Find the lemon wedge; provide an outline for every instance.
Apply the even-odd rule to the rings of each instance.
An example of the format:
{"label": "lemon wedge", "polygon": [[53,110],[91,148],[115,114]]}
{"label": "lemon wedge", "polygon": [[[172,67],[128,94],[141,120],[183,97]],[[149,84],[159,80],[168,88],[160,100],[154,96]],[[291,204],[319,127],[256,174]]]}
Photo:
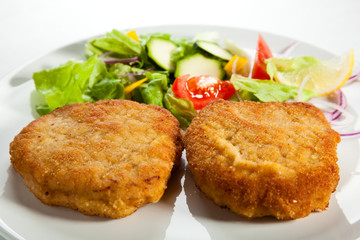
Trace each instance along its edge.
{"label": "lemon wedge", "polygon": [[[293,70],[289,71],[286,70],[286,64],[282,63],[282,66],[275,64],[273,68],[273,76],[274,80],[282,84],[299,87],[301,87],[304,85],[304,89],[312,90],[320,96],[328,95],[338,90],[344,85],[351,75],[354,64],[354,54],[352,49],[344,54],[324,61],[319,61],[313,64]],[[303,83],[304,79],[306,81],[305,85]]]}

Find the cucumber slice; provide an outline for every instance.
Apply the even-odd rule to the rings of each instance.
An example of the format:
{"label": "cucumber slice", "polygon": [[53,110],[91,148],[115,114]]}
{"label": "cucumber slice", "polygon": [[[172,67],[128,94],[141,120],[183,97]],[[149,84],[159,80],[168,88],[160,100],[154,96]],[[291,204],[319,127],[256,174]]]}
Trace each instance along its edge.
{"label": "cucumber slice", "polygon": [[146,45],[148,52],[149,57],[158,65],[162,68],[170,72],[174,71],[175,66],[173,62],[171,62],[171,55],[173,51],[177,48],[176,44],[170,40],[162,39],[163,38],[152,37],[147,43]]}
{"label": "cucumber slice", "polygon": [[176,65],[175,76],[176,77],[178,77],[186,74],[190,74],[191,76],[206,75],[211,75],[221,79],[225,76],[224,71],[222,67],[222,62],[218,60],[211,58],[206,57],[200,53],[196,53],[196,54],[188,56],[184,58],[179,60]]}
{"label": "cucumber slice", "polygon": [[200,41],[196,41],[196,45],[200,48],[209,53],[224,60],[229,61],[233,56],[232,54],[225,49],[220,46],[216,43],[214,42],[202,41],[198,40]]}

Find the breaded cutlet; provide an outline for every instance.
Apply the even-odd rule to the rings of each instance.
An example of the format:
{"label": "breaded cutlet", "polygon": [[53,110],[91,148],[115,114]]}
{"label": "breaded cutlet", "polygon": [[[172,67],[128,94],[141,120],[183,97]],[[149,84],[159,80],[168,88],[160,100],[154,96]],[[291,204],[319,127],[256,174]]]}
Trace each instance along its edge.
{"label": "breaded cutlet", "polygon": [[93,103],[85,103],[68,105],[57,109],[52,112],[33,121],[20,132],[10,144],[11,163],[16,171],[23,177],[24,183],[36,197],[46,204],[69,207],[87,215],[95,215],[113,218],[120,218],[130,215],[143,205],[159,201],[165,190],[173,167],[180,161],[183,148],[179,123],[166,109],[155,106],[142,104],[126,100],[103,100]]}
{"label": "breaded cutlet", "polygon": [[184,138],[187,160],[197,186],[211,199],[218,205],[227,207],[232,211],[244,217],[251,218],[266,216],[273,216],[278,219],[294,219],[308,216],[312,211],[325,210],[328,206],[331,195],[336,189],[339,179],[339,168],[337,164],[337,145],[340,141],[340,135],[331,128],[322,111],[310,104],[300,102],[290,103],[273,102],[265,103],[246,101],[235,102],[231,101],[218,100],[211,103],[202,109],[186,131]]}

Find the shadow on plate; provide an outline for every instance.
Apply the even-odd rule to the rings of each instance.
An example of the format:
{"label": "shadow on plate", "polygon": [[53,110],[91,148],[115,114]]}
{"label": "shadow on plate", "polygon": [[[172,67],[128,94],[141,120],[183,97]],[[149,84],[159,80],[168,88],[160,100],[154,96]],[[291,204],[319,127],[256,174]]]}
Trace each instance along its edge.
{"label": "shadow on plate", "polygon": [[[360,137],[343,137],[340,143],[339,143],[337,151],[338,155],[338,163],[340,170],[340,180],[339,184],[337,188],[338,190],[348,183],[354,173],[355,169],[360,166],[360,154],[359,150],[360,142]],[[355,119],[359,119],[358,113],[350,106],[346,109],[354,115]],[[344,132],[358,132],[354,128],[354,126],[351,126],[351,129],[342,129],[338,130],[339,133]]]}
{"label": "shadow on plate", "polygon": [[184,188],[188,207],[194,218],[202,225],[206,228],[212,240],[233,239],[289,239],[290,235],[292,239],[355,239],[360,236],[360,221],[350,224],[337,202],[333,193],[329,208],[325,211],[312,213],[307,217],[301,219],[284,221],[276,219],[272,217],[266,217],[254,219],[248,219],[237,215],[228,209],[217,206],[212,200],[208,199],[200,189],[195,186],[192,174],[187,166],[185,173],[185,177]]}
{"label": "shadow on plate", "polygon": [[[21,216],[22,222],[26,221],[31,229],[35,232],[38,231],[39,236],[55,239],[87,239],[126,239],[164,239],[168,227],[173,213],[175,201],[181,190],[181,179],[184,174],[184,163],[180,167],[174,170],[172,175],[168,183],[168,188],[159,202],[143,206],[131,215],[121,219],[112,219],[94,216],[86,216],[76,211],[64,207],[50,206],[44,204],[33,195],[23,183],[23,180],[10,165],[7,171],[8,175],[4,188],[4,192],[0,197],[0,202],[11,202],[7,213],[2,213],[1,218],[6,224],[16,232],[20,232],[24,229],[13,220]],[[25,239],[29,236],[34,236],[34,233],[21,233]],[[53,238],[49,236],[45,232],[56,235],[61,234]],[[46,232],[42,231],[45,222],[46,228]]]}
{"label": "shadow on plate", "polygon": [[260,222],[264,223],[269,222],[269,223],[276,222],[275,218],[268,217],[256,219],[250,219],[244,218],[234,213],[227,208],[216,205],[211,199],[207,198],[203,192],[195,185],[193,177],[191,172],[187,166],[185,173],[185,177],[184,188],[186,195],[189,208],[194,217],[202,218],[206,219],[210,219],[221,222],[245,223],[252,222]]}
{"label": "shadow on plate", "polygon": [[70,209],[63,207],[51,206],[44,204],[31,193],[27,187],[23,184],[23,180],[19,174],[10,166],[7,171],[8,175],[8,178],[5,186],[3,195],[0,197],[6,198],[12,202],[28,209],[35,214],[56,216],[58,218],[62,218],[71,220],[76,221],[104,221],[108,220],[107,218],[95,217],[89,217]]}

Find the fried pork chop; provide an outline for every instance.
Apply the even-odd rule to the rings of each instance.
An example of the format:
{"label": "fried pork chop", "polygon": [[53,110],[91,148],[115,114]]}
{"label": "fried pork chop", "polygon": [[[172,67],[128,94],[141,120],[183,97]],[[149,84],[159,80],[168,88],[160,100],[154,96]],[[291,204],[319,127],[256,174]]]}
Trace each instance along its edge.
{"label": "fried pork chop", "polygon": [[88,103],[68,105],[57,109],[52,112],[33,121],[18,134],[10,145],[11,162],[15,170],[23,177],[25,185],[44,203],[51,205],[65,206],[79,211],[87,215],[96,215],[114,218],[124,217],[131,214],[144,204],[156,202],[161,198],[166,188],[173,166],[180,161],[183,146],[181,140],[181,132],[178,121],[166,110],[160,107],[147,105],[125,100],[104,100],[94,103]]}
{"label": "fried pork chop", "polygon": [[339,169],[337,163],[337,145],[340,141],[340,135],[333,130],[321,111],[312,105],[298,102],[294,103],[283,103],[277,102],[261,103],[246,101],[236,102],[219,100],[211,103],[200,111],[199,115],[195,118],[185,133],[184,140],[187,160],[197,186],[211,199],[218,205],[227,207],[237,214],[250,218],[265,216],[273,216],[279,219],[294,219],[304,217],[317,210],[325,210],[328,206],[331,193],[335,191],[339,180]]}

